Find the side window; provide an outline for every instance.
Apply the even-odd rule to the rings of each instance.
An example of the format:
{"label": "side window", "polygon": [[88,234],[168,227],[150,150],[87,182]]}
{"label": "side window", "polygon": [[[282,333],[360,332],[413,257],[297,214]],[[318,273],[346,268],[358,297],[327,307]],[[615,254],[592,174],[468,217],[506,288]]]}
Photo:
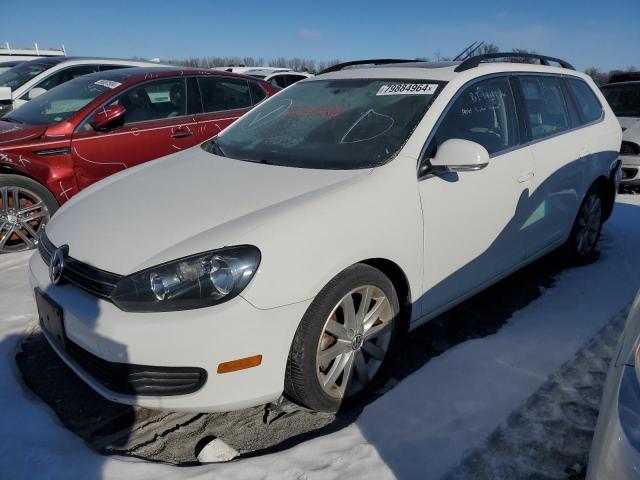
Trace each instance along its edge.
{"label": "side window", "polygon": [[269,80],[269,83],[279,88],[285,88],[288,86],[284,75],[277,75]]}
{"label": "side window", "polygon": [[119,69],[124,68],[128,68],[128,66],[126,65],[100,65],[100,71],[105,71]]}
{"label": "side window", "polygon": [[299,75],[288,75],[286,76],[287,80],[287,85],[289,86],[297,82],[306,78],[306,77]]}
{"label": "side window", "polygon": [[263,100],[267,95],[265,91],[256,83],[254,82],[250,82],[250,86],[253,103],[253,105],[257,104]]}
{"label": "side window", "polygon": [[572,78],[567,78],[568,85],[573,94],[585,124],[599,119],[602,114],[602,106],[589,86],[583,80]]}
{"label": "side window", "polygon": [[563,132],[570,128],[570,122],[564,96],[559,78],[551,76],[519,76],[518,79],[521,86],[525,108],[532,140],[540,139]]}
{"label": "side window", "polygon": [[121,104],[126,108],[125,124],[146,121],[165,119],[186,115],[186,96],[185,79],[179,79],[168,79],[151,82],[132,88],[121,95],[110,105]]}
{"label": "side window", "polygon": [[490,155],[517,145],[519,141],[515,105],[508,78],[504,77],[484,80],[467,87],[451,106],[438,129],[427,153],[429,158],[433,157],[438,146],[448,139],[462,139],[472,141],[483,145]]}
{"label": "side window", "polygon": [[37,88],[42,88],[46,90],[49,90],[68,81],[80,76],[96,72],[98,71],[98,65],[85,65],[83,66],[78,66],[66,68],[59,71],[44,80],[35,86]]}
{"label": "side window", "polygon": [[199,77],[198,82],[200,89],[204,113],[246,108],[250,108],[252,104],[248,81],[223,78],[213,77]]}

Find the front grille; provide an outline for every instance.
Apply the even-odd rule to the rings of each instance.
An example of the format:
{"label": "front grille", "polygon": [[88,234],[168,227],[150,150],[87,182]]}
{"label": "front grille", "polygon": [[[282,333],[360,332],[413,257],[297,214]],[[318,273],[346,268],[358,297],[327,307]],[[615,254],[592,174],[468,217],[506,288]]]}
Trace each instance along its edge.
{"label": "front grille", "polygon": [[634,178],[637,174],[638,172],[638,168],[622,168],[622,179],[630,179]]}
{"label": "front grille", "polygon": [[69,356],[93,378],[109,390],[118,393],[132,395],[142,395],[165,396],[189,394],[198,390],[206,383],[207,375],[206,370],[195,367],[166,367],[148,366],[110,362],[98,357],[66,338],[65,349]]}
{"label": "front grille", "polygon": [[[104,271],[88,265],[71,257],[67,257],[61,280],[73,284],[86,291],[94,295],[104,299],[110,300],[110,296],[122,276]],[[45,231],[41,236],[38,243],[38,250],[45,264],[49,265],[54,251],[56,250],[56,246],[49,240]]]}
{"label": "front grille", "polygon": [[621,147],[620,154],[625,155],[640,155],[640,146],[632,142],[624,141],[623,140]]}

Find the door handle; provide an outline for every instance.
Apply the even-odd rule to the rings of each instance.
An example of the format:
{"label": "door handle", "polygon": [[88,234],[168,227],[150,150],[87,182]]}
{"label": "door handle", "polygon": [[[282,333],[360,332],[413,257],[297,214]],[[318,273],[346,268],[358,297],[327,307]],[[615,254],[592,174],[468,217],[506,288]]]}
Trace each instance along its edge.
{"label": "door handle", "polygon": [[520,175],[517,180],[519,183],[523,183],[528,181],[532,178],[534,177],[534,172],[530,171],[527,171]]}
{"label": "door handle", "polygon": [[177,138],[175,139],[181,138],[185,138],[193,135],[193,133],[189,130],[184,129],[180,129],[175,131],[171,133],[171,138]]}

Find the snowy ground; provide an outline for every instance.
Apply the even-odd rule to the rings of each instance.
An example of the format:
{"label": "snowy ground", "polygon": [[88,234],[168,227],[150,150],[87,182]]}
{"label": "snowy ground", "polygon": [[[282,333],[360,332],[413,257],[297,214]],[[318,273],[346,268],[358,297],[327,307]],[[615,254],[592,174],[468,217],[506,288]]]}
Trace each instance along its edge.
{"label": "snowy ground", "polygon": [[319,479],[343,477],[358,478],[441,478],[451,472],[458,478],[464,478],[464,465],[485,448],[491,448],[493,432],[509,428],[508,419],[527,405],[527,399],[537,395],[552,375],[563,372],[579,350],[628,305],[640,283],[640,197],[623,196],[604,230],[600,259],[591,265],[563,271],[556,277],[554,285],[512,316],[494,335],[465,341],[429,361],[384,395],[367,406],[354,423],[336,432],[306,442],[281,452],[224,464],[182,468],[117,457],[104,457],[89,450],[81,440],[63,427],[49,408],[22,385],[14,359],[21,338],[35,324],[35,314],[26,277],[26,263],[29,255],[5,255],[0,258],[0,475],[5,478],[194,478]]}

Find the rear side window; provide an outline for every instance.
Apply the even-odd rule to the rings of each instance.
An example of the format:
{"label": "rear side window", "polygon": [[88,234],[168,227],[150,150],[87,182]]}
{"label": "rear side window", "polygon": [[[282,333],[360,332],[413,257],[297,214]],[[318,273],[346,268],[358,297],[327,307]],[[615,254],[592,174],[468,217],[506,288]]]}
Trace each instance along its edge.
{"label": "rear side window", "polygon": [[271,84],[277,87],[281,88],[285,88],[289,85],[287,83],[284,75],[277,75],[279,76],[272,77],[269,81]]}
{"label": "rear side window", "polygon": [[589,86],[582,80],[573,78],[572,78],[567,78],[567,82],[571,91],[573,94],[584,123],[589,123],[598,120],[602,115],[602,107],[596,96]]}
{"label": "rear side window", "polygon": [[537,140],[557,134],[570,129],[570,121],[562,88],[559,78],[550,76],[520,76],[519,80],[522,91],[524,104],[528,121],[530,135],[532,140]]}
{"label": "rear side window", "polygon": [[504,77],[484,80],[467,87],[451,106],[438,129],[427,153],[428,157],[432,158],[440,144],[449,139],[463,139],[478,143],[486,148],[489,154],[493,154],[517,145],[519,141],[517,121],[514,100],[508,79]]}
{"label": "rear side window", "polygon": [[289,86],[297,82],[306,78],[305,76],[297,75],[286,75],[287,82],[287,86]]}
{"label": "rear side window", "polygon": [[250,87],[253,103],[254,105],[257,104],[263,100],[267,95],[265,91],[257,84],[254,82],[250,82]]}
{"label": "rear side window", "polygon": [[100,65],[100,71],[106,71],[118,69],[127,68],[130,66],[124,65]]}
{"label": "rear side window", "polygon": [[198,82],[200,89],[204,113],[209,113],[228,110],[247,108],[251,107],[252,103],[251,95],[248,82],[243,80],[209,77],[199,77]]}

